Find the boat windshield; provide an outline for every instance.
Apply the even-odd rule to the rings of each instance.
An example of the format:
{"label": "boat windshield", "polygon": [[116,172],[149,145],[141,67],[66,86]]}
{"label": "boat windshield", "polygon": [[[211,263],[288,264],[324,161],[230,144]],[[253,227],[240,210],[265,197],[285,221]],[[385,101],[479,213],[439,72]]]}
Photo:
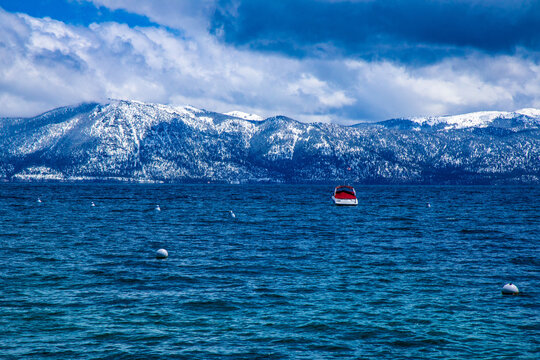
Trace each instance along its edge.
{"label": "boat windshield", "polygon": [[355,192],[353,188],[348,186],[340,186],[335,188],[335,192],[336,194],[341,193],[347,193],[353,195],[355,195]]}

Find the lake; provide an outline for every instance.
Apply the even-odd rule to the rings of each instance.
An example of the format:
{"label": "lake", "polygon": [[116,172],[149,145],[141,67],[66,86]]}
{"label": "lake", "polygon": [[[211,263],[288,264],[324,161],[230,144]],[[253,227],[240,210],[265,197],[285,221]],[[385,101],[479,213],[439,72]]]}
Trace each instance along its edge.
{"label": "lake", "polygon": [[[0,358],[11,359],[332,359],[397,359],[404,358],[447,359],[538,359],[540,349],[539,301],[540,186],[355,186],[360,204],[355,207],[335,207],[331,200],[334,185],[61,184],[0,183]],[[520,288],[519,296],[502,296],[501,288],[510,281]],[[165,261],[156,259],[156,251],[164,247],[170,255]]]}

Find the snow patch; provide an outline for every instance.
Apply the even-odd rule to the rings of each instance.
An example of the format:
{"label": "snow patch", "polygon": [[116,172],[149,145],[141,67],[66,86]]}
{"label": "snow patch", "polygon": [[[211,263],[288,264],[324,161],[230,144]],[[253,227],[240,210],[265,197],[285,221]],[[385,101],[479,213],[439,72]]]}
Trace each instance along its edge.
{"label": "snow patch", "polygon": [[530,108],[525,108],[523,109],[517,110],[516,113],[524,115],[531,117],[539,117],[540,119],[540,109]]}
{"label": "snow patch", "polygon": [[255,114],[251,114],[239,111],[233,111],[225,113],[225,115],[231,116],[243,119],[246,120],[261,121],[264,119],[260,116]]}
{"label": "snow patch", "polygon": [[14,175],[13,178],[17,180],[28,181],[32,181],[53,180],[58,181],[65,180],[65,176],[60,172],[45,166],[31,166]]}

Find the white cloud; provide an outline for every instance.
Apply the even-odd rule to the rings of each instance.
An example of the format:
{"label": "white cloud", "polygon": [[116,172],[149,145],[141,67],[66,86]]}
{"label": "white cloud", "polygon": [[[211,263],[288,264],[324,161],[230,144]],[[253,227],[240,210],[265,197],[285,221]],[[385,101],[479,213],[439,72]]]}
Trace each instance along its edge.
{"label": "white cloud", "polygon": [[352,105],[356,100],[345,95],[344,91],[339,90],[337,91],[330,89],[329,85],[324,81],[322,81],[311,74],[303,73],[297,82],[290,83],[287,90],[293,96],[308,97],[306,98],[314,97],[323,108],[330,108],[341,107],[345,105]]}
{"label": "white cloud", "polygon": [[[304,121],[334,121],[346,123],[356,120],[379,120],[400,116],[437,115],[489,109],[506,110],[528,107],[540,107],[540,66],[522,55],[490,57],[476,54],[460,59],[448,59],[433,65],[410,68],[387,62],[369,62],[350,59],[296,59],[234,48],[222,43],[205,31],[205,13],[212,5],[213,1],[205,1],[202,10],[197,9],[194,2],[161,1],[157,2],[94,0],[98,4],[130,10],[140,5],[138,12],[147,14],[152,20],[168,26],[172,25],[179,8],[185,11],[179,16],[190,31],[181,35],[164,27],[136,27],[115,23],[92,24],[88,27],[68,25],[58,21],[8,13],[0,9],[0,116],[29,116],[59,106],[111,97],[179,105],[190,104],[196,107],[223,112],[236,110],[268,116],[282,114]],[[191,26],[190,21],[200,24]]]}
{"label": "white cloud", "polygon": [[357,83],[355,87],[357,96],[368,108],[376,110],[372,115],[381,119],[405,116],[436,115],[453,114],[481,110],[513,110],[531,104],[538,106],[540,99],[540,70],[533,62],[517,57],[500,56],[494,57],[476,55],[465,59],[450,58],[436,64],[417,68],[409,68],[385,62],[379,63],[370,63],[363,61],[346,61],[347,68],[356,75]]}
{"label": "white cloud", "polygon": [[98,6],[103,6],[113,10],[124,10],[128,12],[146,16],[152,21],[164,26],[185,31],[189,35],[197,35],[204,34],[209,25],[210,14],[215,10],[215,0],[154,0],[150,1],[146,0],[86,0],[92,2]]}

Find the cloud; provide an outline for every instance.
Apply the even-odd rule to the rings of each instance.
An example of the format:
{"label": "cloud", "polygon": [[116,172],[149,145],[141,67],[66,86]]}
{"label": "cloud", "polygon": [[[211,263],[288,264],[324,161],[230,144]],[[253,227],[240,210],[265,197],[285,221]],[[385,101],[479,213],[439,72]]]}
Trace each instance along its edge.
{"label": "cloud", "polygon": [[[15,15],[0,11],[0,42],[0,58],[3,66],[0,70],[0,93],[13,104],[25,104],[24,107],[6,104],[2,107],[3,115],[29,115],[33,112],[74,102],[101,99],[108,97],[133,99],[169,103],[182,100],[190,101],[194,105],[215,110],[228,110],[232,107],[266,112],[279,108],[271,106],[272,100],[277,104],[290,102],[277,92],[268,92],[268,86],[286,88],[290,73],[285,72],[276,76],[270,69],[276,66],[288,71],[296,72],[297,62],[282,58],[269,58],[263,55],[244,53],[223,47],[209,36],[195,40],[180,37],[164,28],[150,27],[140,27],[132,28],[125,24],[109,23],[93,24],[89,27],[68,25],[52,19],[39,19],[24,15]],[[44,109],[43,104],[50,104]]]}
{"label": "cloud", "polygon": [[506,56],[493,57],[480,54],[476,54],[466,58],[451,58],[429,66],[411,68],[387,62],[372,63],[361,60],[352,60],[347,62],[347,66],[355,76],[357,85],[352,86],[360,103],[346,116],[353,119],[357,110],[362,107],[367,118],[379,116],[384,118],[405,117],[409,116],[454,114],[482,110],[512,110],[529,106],[538,107],[540,103],[540,68],[535,63],[523,58]]}
{"label": "cloud", "polygon": [[311,98],[315,98],[316,102],[325,107],[331,108],[340,107],[353,104],[355,101],[354,99],[345,95],[344,91],[337,91],[330,89],[327,83],[318,79],[311,74],[302,74],[299,80],[290,83],[287,89],[288,93],[295,96],[305,97],[305,102],[313,103]]}
{"label": "cloud", "polygon": [[540,1],[480,0],[396,0],[374,1],[323,1],[301,0],[279,1],[253,0],[240,1],[220,0],[212,20],[212,30],[225,42],[232,45],[263,51],[275,52],[297,57],[314,56],[351,56],[371,61],[388,60],[411,64],[416,63],[422,64],[436,62],[443,58],[466,55],[471,49],[489,54],[511,54],[519,47],[534,50],[540,50]]}
{"label": "cloud", "polygon": [[93,2],[98,8],[102,6],[116,11],[121,10],[134,14],[138,14],[144,16],[161,25],[184,32],[191,35],[197,34],[199,36],[206,33],[209,26],[210,16],[215,10],[215,0],[154,0],[150,1],[144,0],[86,0]]}
{"label": "cloud", "polygon": [[[507,54],[471,48],[464,54],[443,57],[436,61],[413,64],[385,58],[367,59],[352,52],[330,56],[331,52],[338,53],[341,45],[331,39],[319,48],[319,56],[291,56],[284,51],[267,52],[225,41],[210,34],[207,29],[218,8],[221,12],[224,5],[205,0],[202,10],[192,1],[180,2],[163,0],[154,2],[93,0],[97,6],[110,6],[112,11],[134,12],[151,20],[147,23],[137,25],[114,21],[74,24],[45,17],[41,18],[0,10],[0,116],[31,116],[54,107],[81,102],[118,98],[179,105],[190,104],[197,107],[222,112],[237,110],[268,116],[282,114],[304,121],[338,122],[347,124],[364,120],[380,120],[401,116],[436,115],[488,109],[513,110],[524,107],[540,107],[540,67],[534,52],[524,45]],[[231,16],[242,16],[242,7],[228,2]],[[335,1],[330,4],[364,4],[370,1],[349,2]],[[227,30],[224,26],[223,36],[227,37]]]}

